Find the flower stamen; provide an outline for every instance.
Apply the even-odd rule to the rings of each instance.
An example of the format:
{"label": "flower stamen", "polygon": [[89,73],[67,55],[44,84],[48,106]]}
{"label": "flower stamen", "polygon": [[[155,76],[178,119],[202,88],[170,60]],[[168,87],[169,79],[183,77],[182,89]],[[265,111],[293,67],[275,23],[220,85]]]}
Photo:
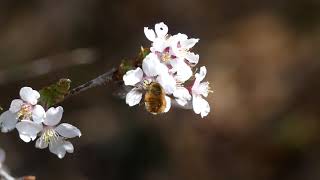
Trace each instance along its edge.
{"label": "flower stamen", "polygon": [[28,104],[24,104],[23,106],[22,104],[20,111],[17,113],[18,119],[22,120],[25,119],[30,119],[32,115],[32,106]]}

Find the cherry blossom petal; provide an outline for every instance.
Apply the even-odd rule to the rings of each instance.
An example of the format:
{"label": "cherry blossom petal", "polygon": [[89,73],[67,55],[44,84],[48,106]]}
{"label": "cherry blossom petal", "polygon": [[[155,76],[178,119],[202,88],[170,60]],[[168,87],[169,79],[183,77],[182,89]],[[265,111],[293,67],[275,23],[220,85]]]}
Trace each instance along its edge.
{"label": "cherry blossom petal", "polygon": [[20,111],[21,110],[21,106],[25,103],[20,99],[16,99],[12,101],[10,107],[10,109],[9,109],[12,113],[16,113]]}
{"label": "cherry blossom petal", "polygon": [[39,92],[29,87],[22,87],[20,91],[20,95],[21,99],[33,105],[36,105],[40,96]]}
{"label": "cherry blossom petal", "polygon": [[81,134],[80,130],[76,127],[70,124],[64,123],[60,124],[57,128],[56,126],[55,131],[63,137],[68,138],[73,138],[77,136],[80,137],[81,135]]}
{"label": "cherry blossom petal", "polygon": [[151,53],[147,55],[143,61],[142,66],[142,68],[145,74],[149,77],[153,77],[157,75],[158,75],[158,69],[160,64],[161,64],[156,54],[152,53]]}
{"label": "cherry blossom petal", "polygon": [[193,95],[193,102],[192,100],[193,105],[193,109],[196,114],[200,114],[202,118],[206,116],[207,116],[210,111],[210,106],[208,102],[199,95]]}
{"label": "cherry blossom petal", "polygon": [[195,44],[199,42],[199,39],[191,38],[192,39],[188,39],[181,41],[180,40],[181,47],[188,50],[194,46]]}
{"label": "cherry blossom petal", "polygon": [[141,90],[137,88],[133,88],[126,96],[126,104],[128,104],[130,106],[134,106],[140,103],[140,102],[142,98],[142,94]]}
{"label": "cherry blossom petal", "polygon": [[47,148],[49,143],[45,141],[41,138],[38,138],[35,145],[36,148],[43,149]]}
{"label": "cherry blossom petal", "polygon": [[171,94],[175,91],[176,87],[176,82],[174,78],[172,76],[167,73],[168,74],[163,74],[158,76],[156,80],[157,80],[157,81],[164,89],[166,93],[167,94]]}
{"label": "cherry blossom petal", "polygon": [[182,82],[184,82],[190,79],[190,78],[193,74],[193,73],[190,66],[187,65],[184,61],[185,60],[179,59],[175,59],[177,60],[173,60],[172,59],[171,64],[173,68],[177,73],[175,77],[177,81]]}
{"label": "cherry blossom petal", "polygon": [[24,141],[26,142],[30,142],[32,139],[32,142],[36,138],[38,133],[43,129],[43,127],[42,125],[29,120],[23,120],[15,125],[19,133],[20,138]]}
{"label": "cherry blossom petal", "polygon": [[123,77],[124,84],[128,86],[128,85],[133,86],[142,80],[143,76],[143,72],[141,68],[139,67],[134,70],[131,70],[127,72],[126,73]]}
{"label": "cherry blossom petal", "polygon": [[164,111],[165,113],[169,111],[171,107],[171,98],[167,96],[165,96],[166,103],[166,107]]}
{"label": "cherry blossom petal", "polygon": [[195,74],[196,80],[197,81],[199,82],[203,80],[205,77],[207,73],[206,67],[204,66],[203,65],[200,69],[200,72]]}
{"label": "cherry blossom petal", "polygon": [[147,28],[149,27],[144,27],[144,31],[145,35],[147,38],[149,40],[153,42],[156,38],[156,34],[155,34],[154,30]]}
{"label": "cherry blossom petal", "polygon": [[3,112],[0,116],[0,122],[1,132],[6,133],[13,130],[16,126],[16,124],[18,121],[17,115],[16,114],[11,112],[12,111],[7,111]]}
{"label": "cherry blossom petal", "polygon": [[69,153],[73,153],[74,152],[74,148],[72,143],[68,141],[64,141],[64,144],[63,145],[65,150]]}
{"label": "cherry blossom petal", "polygon": [[43,123],[46,125],[50,126],[54,126],[58,124],[61,121],[63,113],[63,107],[60,106],[56,108],[52,107],[48,109],[46,113],[46,117]]}
{"label": "cherry blossom petal", "polygon": [[152,47],[150,48],[151,52],[155,53],[156,52],[160,52],[162,53],[166,48],[170,46],[170,45],[167,40],[163,39],[161,39],[157,38],[152,44]]}
{"label": "cherry blossom petal", "polygon": [[186,88],[182,87],[178,87],[174,92],[173,94],[176,99],[177,103],[182,106],[185,106],[191,99],[192,98],[189,92]]}
{"label": "cherry blossom petal", "polygon": [[32,118],[34,122],[38,123],[42,123],[44,121],[46,114],[45,110],[44,109],[41,105],[36,105],[33,110],[32,113]]}
{"label": "cherry blossom petal", "polygon": [[65,156],[66,152],[71,153],[73,153],[74,149],[72,144],[70,142],[66,141],[61,138],[57,139],[59,140],[53,141],[53,142],[49,144],[49,148],[50,152],[53,152],[51,153],[55,154],[61,159]]}
{"label": "cherry blossom petal", "polygon": [[166,25],[162,22],[160,23],[159,23],[155,25],[155,29],[157,36],[157,38],[165,38],[166,34],[167,36],[168,30],[168,26]]}
{"label": "cherry blossom petal", "polygon": [[193,64],[197,64],[199,61],[199,55],[191,52],[187,52],[186,55],[186,57],[185,57],[187,61]]}

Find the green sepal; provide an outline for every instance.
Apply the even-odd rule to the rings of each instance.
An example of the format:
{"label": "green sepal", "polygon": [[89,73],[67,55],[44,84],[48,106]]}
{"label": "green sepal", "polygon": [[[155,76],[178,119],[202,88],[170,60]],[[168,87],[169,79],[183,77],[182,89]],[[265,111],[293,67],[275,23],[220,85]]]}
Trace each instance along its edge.
{"label": "green sepal", "polygon": [[42,89],[39,91],[41,96],[40,95],[40,99],[39,103],[46,108],[48,108],[58,103],[63,101],[66,95],[69,93],[71,81],[70,79],[60,79],[58,82]]}

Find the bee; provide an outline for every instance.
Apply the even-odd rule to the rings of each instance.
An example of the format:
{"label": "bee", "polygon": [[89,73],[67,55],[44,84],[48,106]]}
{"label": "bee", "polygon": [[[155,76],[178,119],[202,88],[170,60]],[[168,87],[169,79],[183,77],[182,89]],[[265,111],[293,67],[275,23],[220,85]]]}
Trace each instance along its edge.
{"label": "bee", "polygon": [[144,97],[145,105],[146,110],[154,115],[162,113],[165,111],[167,105],[165,96],[165,92],[161,85],[160,84],[155,82],[152,82],[146,86],[146,92]]}

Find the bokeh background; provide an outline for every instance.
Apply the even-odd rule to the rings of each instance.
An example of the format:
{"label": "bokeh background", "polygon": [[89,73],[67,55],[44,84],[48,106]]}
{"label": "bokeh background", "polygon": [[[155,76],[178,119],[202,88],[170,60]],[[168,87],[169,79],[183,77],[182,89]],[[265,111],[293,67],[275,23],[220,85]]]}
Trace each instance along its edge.
{"label": "bokeh background", "polygon": [[171,34],[181,32],[200,39],[194,50],[200,54],[200,65],[206,65],[208,70],[208,78],[215,92],[208,97],[212,110],[207,118],[202,119],[191,111],[180,109],[172,109],[168,114],[153,116],[146,112],[142,106],[129,108],[124,101],[112,95],[115,89],[106,86],[93,89],[69,99],[63,103],[65,111],[63,121],[75,125],[81,129],[83,137],[71,140],[75,147],[75,154],[68,154],[62,161],[47,150],[34,149],[34,143],[25,144],[19,139],[16,131],[6,134],[0,134],[0,145],[7,153],[6,163],[14,176],[34,175],[41,180],[72,179],[149,180],[280,180],[284,179],[297,180],[320,180],[320,95],[320,0],[238,0],[161,0],[157,1],[141,0],[114,1],[98,0],[67,0],[63,1],[41,0],[0,0],[0,105],[7,109],[11,100],[17,97],[19,90],[23,85],[39,89],[62,78],[70,78],[75,86],[83,83],[117,65],[122,58],[135,57],[141,45],[149,46],[150,42],[144,37],[143,28],[164,21],[168,26]]}

